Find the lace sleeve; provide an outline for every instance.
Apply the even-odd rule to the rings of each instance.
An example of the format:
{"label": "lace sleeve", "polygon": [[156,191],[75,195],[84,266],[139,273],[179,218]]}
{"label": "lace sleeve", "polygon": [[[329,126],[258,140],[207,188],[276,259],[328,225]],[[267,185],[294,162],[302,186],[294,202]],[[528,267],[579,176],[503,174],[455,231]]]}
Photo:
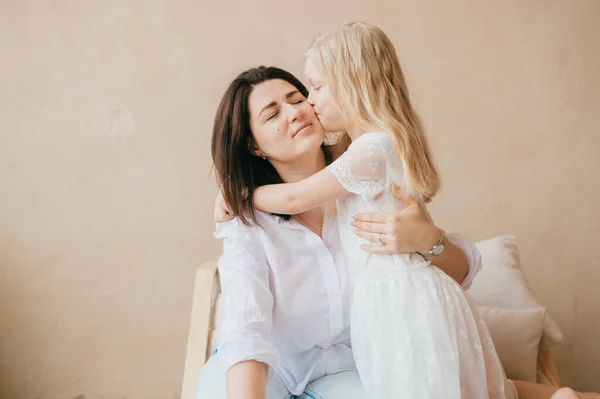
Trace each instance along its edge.
{"label": "lace sleeve", "polygon": [[360,137],[353,142],[345,153],[340,156],[337,160],[327,167],[335,176],[345,189],[350,192],[371,199],[378,195],[384,190],[386,181],[386,137],[380,137],[386,133],[369,133]]}

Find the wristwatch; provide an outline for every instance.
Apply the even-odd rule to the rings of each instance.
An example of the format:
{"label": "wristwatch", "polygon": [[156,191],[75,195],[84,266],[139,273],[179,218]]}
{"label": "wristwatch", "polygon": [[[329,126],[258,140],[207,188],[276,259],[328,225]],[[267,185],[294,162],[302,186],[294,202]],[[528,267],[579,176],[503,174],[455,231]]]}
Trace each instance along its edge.
{"label": "wristwatch", "polygon": [[425,253],[418,253],[424,258],[426,258],[439,255],[445,250],[445,236],[443,232],[441,232],[440,235],[440,239],[433,246],[431,250]]}

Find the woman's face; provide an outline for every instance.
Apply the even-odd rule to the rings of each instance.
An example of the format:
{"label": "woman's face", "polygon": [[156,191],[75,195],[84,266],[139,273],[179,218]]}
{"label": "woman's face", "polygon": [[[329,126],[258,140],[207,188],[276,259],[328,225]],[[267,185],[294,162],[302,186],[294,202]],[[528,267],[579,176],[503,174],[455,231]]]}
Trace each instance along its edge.
{"label": "woman's face", "polygon": [[264,156],[270,161],[287,162],[298,160],[303,156],[318,151],[325,138],[324,130],[316,117],[312,107],[301,93],[293,85],[282,79],[271,79],[255,86],[249,98],[250,125],[257,148],[252,152],[258,156]]}
{"label": "woman's face", "polygon": [[313,107],[318,119],[326,132],[339,132],[344,130],[344,119],[342,115],[339,111],[326,80],[319,62],[316,62],[313,55],[309,55],[306,60],[305,67],[305,74],[310,84],[313,88],[308,97],[308,101]]}

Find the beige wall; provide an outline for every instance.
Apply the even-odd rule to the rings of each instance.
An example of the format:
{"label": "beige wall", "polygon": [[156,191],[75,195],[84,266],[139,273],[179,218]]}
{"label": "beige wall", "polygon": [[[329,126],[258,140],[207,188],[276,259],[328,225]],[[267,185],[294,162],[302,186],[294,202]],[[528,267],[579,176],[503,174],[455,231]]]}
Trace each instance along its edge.
{"label": "beige wall", "polygon": [[253,1],[234,5],[197,1],[45,1],[0,0],[0,343],[0,398],[69,398],[81,394],[89,398],[173,398],[179,395],[194,270],[202,261],[217,259],[221,245],[212,238],[212,205],[216,187],[211,178],[209,146],[212,116],[227,82],[243,68],[272,63],[302,75],[302,54],[316,34],[351,20],[363,19],[383,26],[397,45],[417,105],[426,123],[446,185],[433,206],[434,218],[448,230],[462,231],[477,239],[514,232],[523,242],[525,268],[535,290],[563,328],[566,338],[557,353],[563,381],[581,388],[600,390],[600,268],[599,159],[600,145],[600,2],[596,0],[428,1]]}

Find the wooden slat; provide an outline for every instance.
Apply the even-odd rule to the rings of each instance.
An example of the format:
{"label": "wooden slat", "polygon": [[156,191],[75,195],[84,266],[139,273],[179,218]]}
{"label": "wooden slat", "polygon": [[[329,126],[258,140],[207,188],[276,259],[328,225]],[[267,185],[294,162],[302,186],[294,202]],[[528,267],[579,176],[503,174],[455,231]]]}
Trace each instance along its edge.
{"label": "wooden slat", "polygon": [[197,270],[193,298],[191,317],[188,340],[182,389],[181,399],[194,399],[197,380],[201,370],[206,361],[206,349],[208,345],[210,326],[212,314],[212,296],[216,281],[217,269],[217,263],[213,262],[203,263]]}
{"label": "wooden slat", "polygon": [[543,376],[555,387],[560,387],[560,381],[557,369],[555,363],[553,355],[550,348],[539,348],[538,353],[538,369]]}

